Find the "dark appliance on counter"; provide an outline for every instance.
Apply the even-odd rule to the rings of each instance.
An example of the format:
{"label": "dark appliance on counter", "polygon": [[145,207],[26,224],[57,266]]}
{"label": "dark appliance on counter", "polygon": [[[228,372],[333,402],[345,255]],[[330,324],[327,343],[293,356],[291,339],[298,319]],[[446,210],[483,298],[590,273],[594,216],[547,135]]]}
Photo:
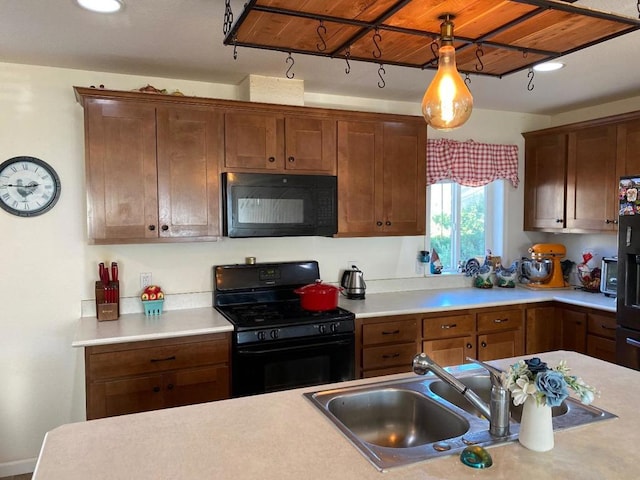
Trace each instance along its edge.
{"label": "dark appliance on counter", "polygon": [[222,173],[223,212],[223,227],[224,235],[230,237],[270,237],[293,236],[331,236],[337,233],[337,177],[322,175],[293,175],[250,173]]}
{"label": "dark appliance on counter", "polygon": [[620,208],[618,240],[618,256],[617,309],[616,360],[618,364],[640,370],[640,200],[637,193],[640,188],[640,175],[636,177],[624,177],[620,178],[619,192]]}
{"label": "dark appliance on counter", "polygon": [[316,312],[304,310],[301,306],[299,296],[293,291],[302,286],[313,283],[320,278],[318,261],[297,261],[293,262],[221,265],[213,267],[214,285],[213,306],[234,325],[232,348],[232,396],[237,397],[302,387],[355,379],[355,314],[339,307],[333,310]]}

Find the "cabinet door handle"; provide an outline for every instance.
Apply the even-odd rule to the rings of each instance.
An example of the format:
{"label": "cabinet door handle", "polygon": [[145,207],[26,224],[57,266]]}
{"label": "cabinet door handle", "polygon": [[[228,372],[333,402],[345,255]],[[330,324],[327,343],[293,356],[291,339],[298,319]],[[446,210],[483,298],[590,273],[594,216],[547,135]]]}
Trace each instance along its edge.
{"label": "cabinet door handle", "polygon": [[394,353],[392,354],[386,354],[382,355],[382,358],[385,359],[390,359],[397,358],[401,355],[398,353]]}
{"label": "cabinet door handle", "polygon": [[153,392],[157,393],[160,392],[160,388],[159,386],[155,386],[154,388],[153,386]]}
{"label": "cabinet door handle", "polygon": [[176,356],[174,354],[173,356],[162,358],[157,359],[153,358],[150,360],[152,363],[159,362],[169,361],[176,360]]}
{"label": "cabinet door handle", "polygon": [[487,347],[487,343],[483,341],[481,344],[482,347],[485,348]]}
{"label": "cabinet door handle", "polygon": [[383,222],[379,221],[377,221],[376,224],[378,226],[382,226],[383,224]]}
{"label": "cabinet door handle", "polygon": [[169,229],[168,225],[162,225],[161,230],[163,231],[167,231]]}
{"label": "cabinet door handle", "polygon": [[497,318],[493,320],[495,322],[493,323],[499,324],[504,323],[509,321],[509,319],[507,318],[499,319],[501,318]]}
{"label": "cabinet door handle", "polygon": [[396,335],[400,333],[400,331],[401,330],[397,329],[393,331],[381,331],[382,335]]}
{"label": "cabinet door handle", "polygon": [[289,156],[291,157],[288,157],[288,161],[289,163],[293,163],[295,162],[295,158],[293,156]]}
{"label": "cabinet door handle", "polygon": [[605,330],[616,331],[616,327],[610,327],[606,325],[602,324],[601,327],[601,328]]}
{"label": "cabinet door handle", "polygon": [[563,223],[563,219],[559,218],[560,219],[556,219],[556,223]]}
{"label": "cabinet door handle", "polygon": [[457,324],[453,323],[455,324],[445,324],[441,325],[441,329],[447,329],[456,328],[457,326]]}
{"label": "cabinet door handle", "polygon": [[640,348],[640,341],[635,340],[631,338],[627,337],[626,340],[626,342],[627,344],[637,348]]}
{"label": "cabinet door handle", "polygon": [[156,228],[156,226],[154,225],[149,225],[148,228],[150,231],[154,231]]}
{"label": "cabinet door handle", "polygon": [[271,163],[275,162],[275,157],[271,156],[272,157],[268,157],[268,161]]}

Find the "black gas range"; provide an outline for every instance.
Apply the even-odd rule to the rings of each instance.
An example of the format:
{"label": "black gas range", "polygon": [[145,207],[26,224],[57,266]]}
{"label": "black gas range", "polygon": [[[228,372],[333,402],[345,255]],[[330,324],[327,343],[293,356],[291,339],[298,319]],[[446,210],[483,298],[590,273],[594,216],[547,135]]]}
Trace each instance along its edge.
{"label": "black gas range", "polygon": [[302,309],[298,295],[294,293],[295,289],[314,282],[321,277],[317,260],[291,262],[223,265],[213,267],[214,283],[213,304],[234,326],[234,333],[232,353],[232,395],[237,396],[254,394],[353,379],[355,368],[354,339],[355,335],[354,314],[342,308],[320,312],[313,312]]}

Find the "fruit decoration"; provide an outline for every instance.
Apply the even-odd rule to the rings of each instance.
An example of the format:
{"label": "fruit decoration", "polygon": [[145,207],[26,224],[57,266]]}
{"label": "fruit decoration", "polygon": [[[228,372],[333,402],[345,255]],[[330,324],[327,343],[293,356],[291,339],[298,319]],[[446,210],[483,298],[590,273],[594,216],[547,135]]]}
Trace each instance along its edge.
{"label": "fruit decoration", "polygon": [[160,286],[154,285],[150,285],[146,287],[141,295],[141,301],[148,301],[159,300],[164,299],[164,294],[162,291]]}

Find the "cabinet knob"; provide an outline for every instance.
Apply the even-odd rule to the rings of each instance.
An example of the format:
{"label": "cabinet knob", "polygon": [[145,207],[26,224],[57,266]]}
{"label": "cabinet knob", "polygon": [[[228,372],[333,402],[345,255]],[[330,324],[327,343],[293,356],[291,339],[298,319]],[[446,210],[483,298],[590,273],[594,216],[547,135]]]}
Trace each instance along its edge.
{"label": "cabinet knob", "polygon": [[485,348],[487,347],[487,343],[483,341],[481,344],[482,347]]}
{"label": "cabinet knob", "polygon": [[159,386],[155,386],[154,388],[153,386],[153,392],[157,393],[160,392],[160,388]]}
{"label": "cabinet knob", "polygon": [[556,223],[563,223],[563,219],[561,218],[557,219],[556,218]]}
{"label": "cabinet knob", "polygon": [[288,161],[289,163],[293,163],[295,162],[295,158],[293,156],[289,156],[291,157],[288,157]]}
{"label": "cabinet knob", "polygon": [[467,343],[466,346],[467,349],[472,349],[472,345],[471,343]]}
{"label": "cabinet knob", "polygon": [[275,157],[272,156],[268,158],[268,161],[271,163],[275,162]]}
{"label": "cabinet knob", "polygon": [[385,225],[390,226],[391,226],[391,222],[390,221],[386,221],[385,224]]}
{"label": "cabinet knob", "polygon": [[174,385],[172,384],[168,384],[167,387],[168,390],[172,390],[174,389]]}
{"label": "cabinet knob", "polygon": [[379,221],[377,222],[376,223],[377,226],[382,226],[383,224],[383,222]]}
{"label": "cabinet knob", "polygon": [[162,231],[166,231],[170,228],[166,225],[162,225],[161,229]]}
{"label": "cabinet knob", "polygon": [[156,226],[154,225],[149,225],[148,228],[150,231],[154,231],[156,228]]}

